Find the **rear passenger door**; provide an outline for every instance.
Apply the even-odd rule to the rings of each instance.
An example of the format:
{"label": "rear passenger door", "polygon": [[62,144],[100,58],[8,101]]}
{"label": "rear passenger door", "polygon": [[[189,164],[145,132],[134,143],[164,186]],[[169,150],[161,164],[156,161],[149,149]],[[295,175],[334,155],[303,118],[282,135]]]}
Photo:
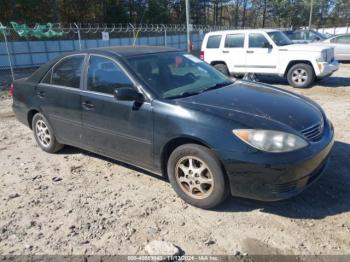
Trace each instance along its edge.
{"label": "rear passenger door", "polygon": [[97,152],[129,162],[139,164],[146,168],[153,166],[152,150],[153,128],[153,120],[151,106],[150,102],[145,102],[140,106],[135,106],[134,101],[120,101],[115,99],[114,94],[114,90],[119,87],[135,86],[135,84],[123,68],[120,63],[107,57],[98,55],[90,55],[89,61],[85,73],[84,90],[82,96],[82,115],[84,131],[84,141],[87,146]]}
{"label": "rear passenger door", "polygon": [[246,72],[246,68],[245,66],[246,62],[245,41],[245,34],[243,33],[235,33],[233,34],[227,34],[224,41],[223,45],[222,50],[223,61],[225,61],[229,69],[230,73],[244,73]]}
{"label": "rear passenger door", "polygon": [[81,143],[82,135],[82,124],[80,86],[81,88],[82,73],[84,62],[86,55],[82,54],[66,56],[56,63],[47,73],[35,90],[38,103],[41,111],[48,120],[52,127],[59,142],[67,144],[78,145]]}

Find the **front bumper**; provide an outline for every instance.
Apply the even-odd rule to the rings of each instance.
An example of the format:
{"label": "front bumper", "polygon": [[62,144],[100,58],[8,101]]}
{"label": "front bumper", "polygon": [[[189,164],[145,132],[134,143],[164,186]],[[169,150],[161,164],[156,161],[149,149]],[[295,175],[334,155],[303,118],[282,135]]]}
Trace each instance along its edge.
{"label": "front bumper", "polygon": [[223,163],[228,177],[232,196],[237,196],[265,201],[273,201],[285,199],[292,197],[298,194],[318,179],[322,174],[326,168],[331,150],[334,143],[334,135],[333,128],[329,126],[320,141],[310,144],[307,148],[286,154],[278,154],[259,152],[254,153],[254,156],[243,156],[247,161],[237,160],[237,155],[230,157],[228,153],[224,153],[224,159]]}
{"label": "front bumper", "polygon": [[331,62],[319,62],[317,63],[319,70],[319,74],[316,76],[320,78],[325,77],[330,75],[339,69],[339,65],[338,61],[334,60]]}

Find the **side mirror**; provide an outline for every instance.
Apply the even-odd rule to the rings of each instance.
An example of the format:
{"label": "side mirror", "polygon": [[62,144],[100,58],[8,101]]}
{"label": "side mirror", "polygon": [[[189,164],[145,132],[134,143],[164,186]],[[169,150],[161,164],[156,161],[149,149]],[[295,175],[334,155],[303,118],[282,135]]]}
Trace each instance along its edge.
{"label": "side mirror", "polygon": [[117,100],[124,101],[134,101],[140,103],[144,102],[144,96],[134,88],[132,87],[121,87],[114,90],[114,96]]}
{"label": "side mirror", "polygon": [[265,42],[263,46],[265,48],[272,49],[273,47],[270,43],[266,42]]}

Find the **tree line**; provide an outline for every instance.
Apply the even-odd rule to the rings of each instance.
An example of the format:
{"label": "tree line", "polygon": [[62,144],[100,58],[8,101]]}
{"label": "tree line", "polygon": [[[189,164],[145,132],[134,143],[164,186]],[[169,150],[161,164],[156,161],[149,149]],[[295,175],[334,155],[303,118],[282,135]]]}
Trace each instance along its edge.
{"label": "tree line", "polygon": [[[28,24],[54,22],[61,23],[108,23],[181,24],[185,23],[185,0],[0,0],[0,22],[6,24],[11,21]],[[309,21],[310,5],[312,0],[190,0],[191,12],[191,23],[206,25],[228,26],[236,28],[245,27],[294,27],[307,26]],[[350,0],[313,0],[312,25],[314,28],[340,26],[350,26]]]}

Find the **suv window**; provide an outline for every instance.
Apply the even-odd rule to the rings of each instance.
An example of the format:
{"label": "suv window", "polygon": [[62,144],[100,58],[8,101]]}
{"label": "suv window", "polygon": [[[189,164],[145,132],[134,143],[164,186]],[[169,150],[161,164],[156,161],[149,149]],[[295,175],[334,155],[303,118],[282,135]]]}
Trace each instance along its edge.
{"label": "suv window", "polygon": [[270,45],[269,44],[268,40],[266,39],[264,35],[257,33],[252,33],[250,34],[249,35],[249,48],[265,48]]}
{"label": "suv window", "polygon": [[132,82],[116,63],[111,60],[110,59],[98,56],[91,56],[89,63],[88,75],[87,84],[87,90],[109,94],[113,94],[115,89],[119,87],[132,86]]}
{"label": "suv window", "polygon": [[244,46],[244,34],[230,34],[232,35],[227,35],[225,41],[225,48],[243,48]]}
{"label": "suv window", "polygon": [[297,31],[293,32],[291,35],[291,39],[296,40],[302,40],[304,39],[304,35],[303,32]]}
{"label": "suv window", "polygon": [[209,36],[208,39],[206,48],[219,48],[221,40],[221,35],[211,35],[213,36]]}
{"label": "suv window", "polygon": [[82,69],[83,63],[85,56],[83,55],[74,55],[76,56],[72,56],[65,58],[55,65],[52,71],[52,76],[51,80],[52,84],[57,85],[75,88],[79,88],[80,86],[80,80]]}

